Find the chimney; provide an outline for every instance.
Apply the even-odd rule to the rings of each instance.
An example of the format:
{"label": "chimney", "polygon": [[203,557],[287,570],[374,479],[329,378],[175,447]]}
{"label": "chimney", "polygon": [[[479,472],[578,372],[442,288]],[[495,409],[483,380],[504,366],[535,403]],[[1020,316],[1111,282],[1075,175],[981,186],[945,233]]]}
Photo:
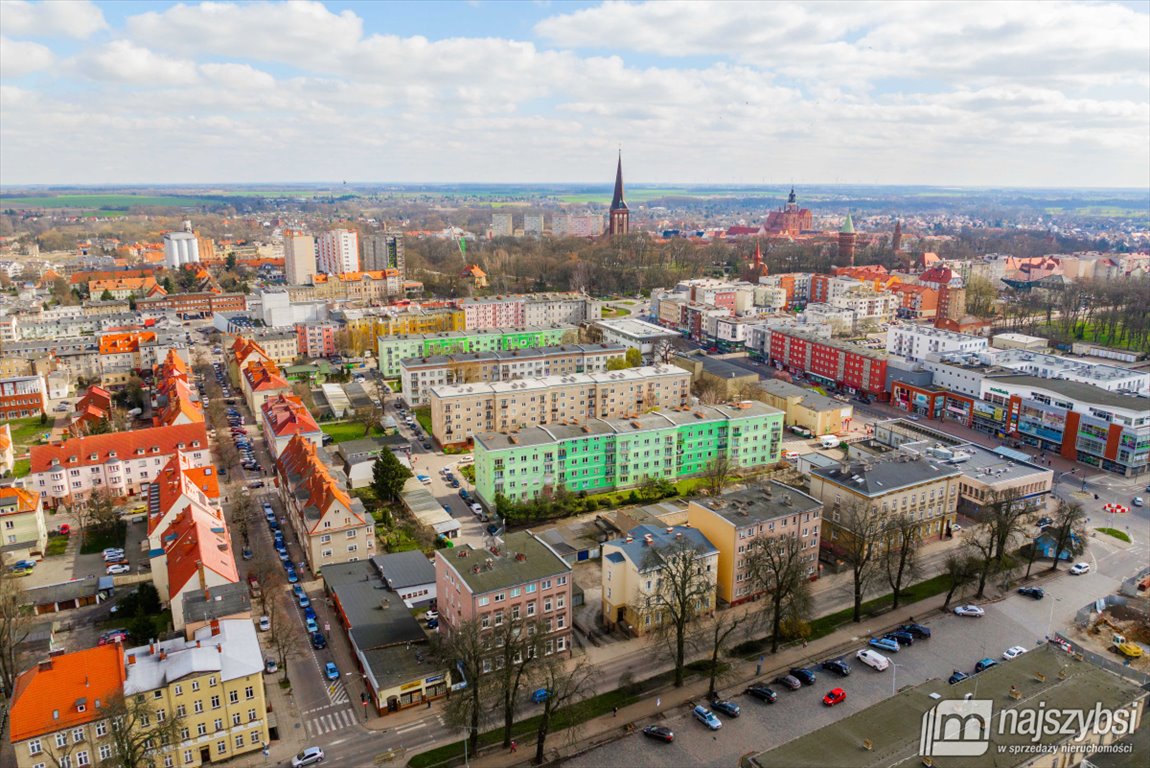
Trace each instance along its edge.
{"label": "chimney", "polygon": [[218,653],[222,654],[222,644],[218,644],[216,645]]}
{"label": "chimney", "polygon": [[624,542],[629,544],[633,542],[633,538],[631,535],[627,535]]}
{"label": "chimney", "polygon": [[161,649],[159,655],[159,660],[164,662],[167,658],[167,653],[165,650]]}
{"label": "chimney", "polygon": [[149,655],[154,655],[155,653],[155,644],[153,643],[149,645]]}
{"label": "chimney", "polygon": [[53,662],[50,660],[44,660],[39,663],[39,671],[44,672],[51,671],[53,668]]}
{"label": "chimney", "polygon": [[218,619],[212,619],[210,623],[211,629],[211,635],[215,636],[220,634],[220,625]]}
{"label": "chimney", "polygon": [[668,526],[666,529],[666,533],[670,534],[674,532],[674,528],[672,526]]}

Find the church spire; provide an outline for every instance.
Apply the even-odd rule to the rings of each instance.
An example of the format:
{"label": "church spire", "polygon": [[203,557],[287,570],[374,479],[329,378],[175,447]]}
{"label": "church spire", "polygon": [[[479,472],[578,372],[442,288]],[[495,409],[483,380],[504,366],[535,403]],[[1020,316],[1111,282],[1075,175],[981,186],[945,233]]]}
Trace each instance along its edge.
{"label": "church spire", "polygon": [[624,199],[624,193],[620,149],[613,197],[609,211],[609,235],[614,236],[625,235],[629,233],[629,211]]}
{"label": "church spire", "polygon": [[627,210],[627,206],[624,200],[624,191],[621,162],[621,151],[620,149],[613,197],[610,209],[611,211],[620,210]]}

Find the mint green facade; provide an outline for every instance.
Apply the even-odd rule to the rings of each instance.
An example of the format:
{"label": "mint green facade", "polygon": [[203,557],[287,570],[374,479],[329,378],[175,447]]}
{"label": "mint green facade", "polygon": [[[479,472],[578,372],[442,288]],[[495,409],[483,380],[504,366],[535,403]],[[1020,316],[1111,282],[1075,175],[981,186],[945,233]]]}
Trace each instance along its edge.
{"label": "mint green facade", "polygon": [[572,326],[558,326],[545,328],[527,328],[504,331],[458,331],[400,336],[378,336],[378,360],[380,369],[385,377],[390,378],[400,376],[400,361],[408,358],[468,352],[505,351],[535,347],[554,346],[577,339],[577,330]]}
{"label": "mint green facade", "polygon": [[478,436],[475,442],[476,491],[484,503],[492,507],[497,492],[514,501],[525,501],[562,486],[573,492],[597,493],[638,487],[649,477],[673,481],[700,474],[714,457],[725,454],[733,468],[746,470],[770,465],[779,461],[784,413],[758,403],[751,413],[741,415],[732,407],[729,415],[695,419],[693,414],[672,413],[682,423],[650,426],[648,418],[640,428],[628,419],[597,421],[598,429],[591,433],[557,438],[539,427],[521,431],[515,443],[503,435]]}

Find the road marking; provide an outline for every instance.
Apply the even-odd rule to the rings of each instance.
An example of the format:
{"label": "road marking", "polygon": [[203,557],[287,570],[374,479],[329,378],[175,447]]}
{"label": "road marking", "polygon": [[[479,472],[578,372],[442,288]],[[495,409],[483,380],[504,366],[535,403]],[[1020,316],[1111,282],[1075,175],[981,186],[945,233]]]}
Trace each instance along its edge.
{"label": "road marking", "polygon": [[421,729],[426,728],[428,724],[425,722],[418,722],[395,729],[395,733],[402,734]]}

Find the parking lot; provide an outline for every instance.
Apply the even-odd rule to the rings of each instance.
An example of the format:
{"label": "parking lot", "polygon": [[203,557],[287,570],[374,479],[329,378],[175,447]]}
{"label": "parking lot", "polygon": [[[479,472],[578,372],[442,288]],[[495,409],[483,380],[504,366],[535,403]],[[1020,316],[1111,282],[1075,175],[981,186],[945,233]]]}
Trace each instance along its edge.
{"label": "parking lot", "polygon": [[[1065,577],[1054,583],[1043,601],[1013,595],[998,603],[985,605],[985,618],[960,618],[950,614],[920,620],[933,630],[933,636],[895,653],[881,652],[893,662],[885,672],[876,672],[854,659],[854,652],[866,645],[865,623],[845,659],[853,668],[846,679],[816,668],[821,659],[812,659],[817,683],[792,692],[773,682],[776,672],[762,677],[779,695],[776,704],[764,704],[740,693],[744,686],[720,692],[740,705],[742,712],[738,719],[720,715],[721,729],[713,733],[692,717],[689,706],[675,707],[653,722],[671,727],[675,734],[674,743],[666,744],[635,733],[572,760],[567,764],[591,768],[609,763],[636,766],[697,765],[708,766],[737,765],[740,755],[772,749],[798,736],[830,724],[891,695],[894,690],[937,679],[945,696],[946,680],[956,669],[969,673],[980,659],[990,657],[1003,664],[1002,653],[1015,644],[1031,648],[1043,641],[1054,612],[1079,603],[1081,593],[1091,590],[1091,577]],[[833,707],[823,706],[820,699],[834,687],[842,687],[847,693],[846,701]],[[652,721],[636,723],[640,728]],[[1108,589],[1097,581],[1098,589]]]}

